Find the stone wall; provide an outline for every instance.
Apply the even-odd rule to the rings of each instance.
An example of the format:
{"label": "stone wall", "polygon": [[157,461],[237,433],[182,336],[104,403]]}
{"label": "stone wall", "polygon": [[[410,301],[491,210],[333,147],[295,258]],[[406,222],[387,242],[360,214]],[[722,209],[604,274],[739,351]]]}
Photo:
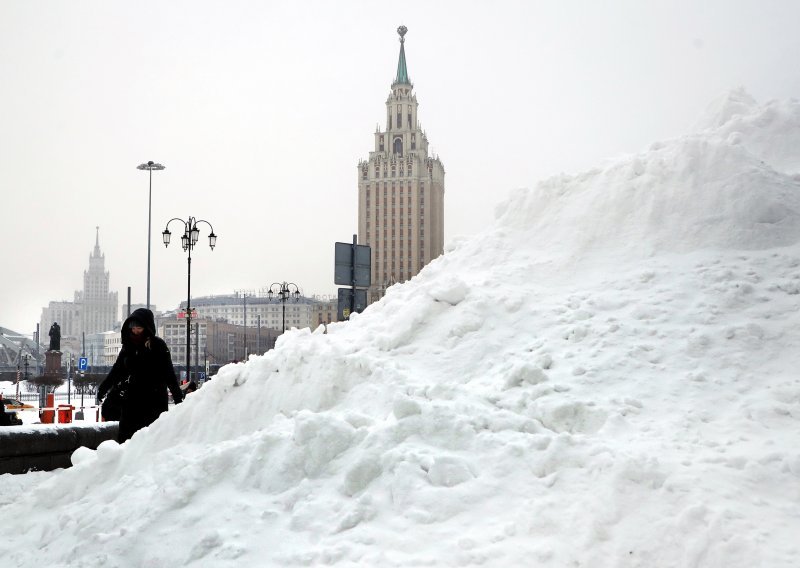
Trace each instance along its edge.
{"label": "stone wall", "polygon": [[71,467],[70,457],[76,449],[83,446],[94,449],[105,440],[117,440],[118,428],[117,421],[88,425],[57,425],[11,426],[0,428],[0,474],[19,474],[31,471],[49,471],[60,468]]}

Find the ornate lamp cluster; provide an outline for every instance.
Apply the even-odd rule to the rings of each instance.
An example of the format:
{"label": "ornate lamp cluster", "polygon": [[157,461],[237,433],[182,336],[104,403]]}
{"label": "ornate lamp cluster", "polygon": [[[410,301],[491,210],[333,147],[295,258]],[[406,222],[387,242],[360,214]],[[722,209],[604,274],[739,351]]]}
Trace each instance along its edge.
{"label": "ornate lamp cluster", "polygon": [[198,225],[204,223],[210,228],[209,239],[209,245],[212,250],[215,248],[217,237],[214,232],[213,227],[208,221],[203,220],[199,220],[194,217],[189,217],[187,221],[176,217],[167,222],[165,229],[162,233],[162,238],[166,248],[170,245],[171,233],[168,227],[174,221],[178,221],[184,224],[184,231],[181,237],[181,242],[183,250],[188,253],[187,264],[187,301],[186,322],[187,326],[186,331],[186,365],[187,379],[191,380],[190,365],[191,347],[191,252],[199,240],[200,232]]}
{"label": "ornate lamp cluster", "polygon": [[171,238],[171,233],[168,228],[169,224],[173,221],[179,221],[184,223],[184,232],[181,238],[182,247],[185,252],[193,249],[199,239],[200,232],[198,224],[203,223],[207,224],[211,230],[209,237],[209,245],[212,250],[215,248],[217,236],[214,233],[213,227],[208,221],[202,220],[198,220],[193,217],[189,217],[188,221],[178,218],[174,218],[167,222],[167,226],[162,233],[162,238],[166,248],[170,244]]}
{"label": "ornate lamp cluster", "polygon": [[284,282],[280,283],[276,282],[269,286],[268,297],[270,301],[276,296],[282,303],[283,331],[285,332],[286,327],[285,318],[285,304],[288,299],[292,299],[294,301],[298,301],[301,295],[299,288],[296,284],[291,283]]}

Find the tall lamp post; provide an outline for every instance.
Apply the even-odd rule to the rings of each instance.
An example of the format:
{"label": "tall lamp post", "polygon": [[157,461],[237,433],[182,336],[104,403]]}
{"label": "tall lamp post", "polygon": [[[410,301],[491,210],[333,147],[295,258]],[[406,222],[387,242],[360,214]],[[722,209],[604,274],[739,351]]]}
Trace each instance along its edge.
{"label": "tall lamp post", "polygon": [[280,283],[273,283],[268,290],[268,296],[270,300],[276,295],[281,302],[283,314],[283,331],[284,333],[286,328],[285,317],[285,306],[287,299],[291,298],[295,301],[299,300],[300,294],[298,286],[293,283],[284,282]]}
{"label": "tall lamp post", "polygon": [[179,218],[174,218],[167,222],[165,229],[162,233],[162,237],[166,248],[170,244],[171,233],[168,228],[173,221],[178,221],[184,224],[184,232],[181,237],[182,247],[184,251],[188,253],[187,262],[187,300],[186,323],[186,363],[187,379],[191,381],[190,365],[191,343],[191,252],[199,239],[200,231],[198,225],[204,223],[210,228],[209,239],[209,245],[212,251],[215,247],[217,237],[214,232],[213,227],[208,221],[202,220],[198,220],[194,217],[189,217],[187,221]]}
{"label": "tall lamp post", "polygon": [[148,243],[147,266],[147,281],[146,304],[147,309],[150,309],[150,286],[151,232],[151,219],[152,187],[152,171],[157,171],[164,170],[166,167],[151,160],[146,163],[140,164],[136,169],[149,171],[149,187],[148,210]]}

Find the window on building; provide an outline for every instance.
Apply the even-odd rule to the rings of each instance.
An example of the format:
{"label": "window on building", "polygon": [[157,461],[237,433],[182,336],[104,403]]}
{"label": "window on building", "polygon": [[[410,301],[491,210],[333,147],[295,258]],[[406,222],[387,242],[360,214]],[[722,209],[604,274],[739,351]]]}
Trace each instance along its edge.
{"label": "window on building", "polygon": [[403,152],[402,138],[398,137],[394,139],[393,148],[393,152],[398,155],[402,156]]}

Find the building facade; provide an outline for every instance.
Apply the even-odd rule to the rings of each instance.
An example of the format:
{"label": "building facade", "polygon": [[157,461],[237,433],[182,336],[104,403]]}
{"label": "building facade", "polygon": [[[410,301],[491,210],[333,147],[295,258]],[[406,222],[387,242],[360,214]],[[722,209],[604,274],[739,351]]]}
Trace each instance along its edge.
{"label": "building facade", "polygon": [[[127,300],[121,304],[120,322],[124,322],[129,316],[134,311],[140,308],[144,308],[147,309],[148,307],[146,303],[131,303],[129,307]],[[151,303],[149,308],[154,314],[159,313],[155,304]]]}
{"label": "building facade", "polygon": [[[191,303],[193,310],[196,310],[198,317],[249,327],[260,326],[278,330],[309,327],[315,329],[319,324],[318,306],[330,300],[300,296],[297,300],[289,299],[283,304],[277,297],[269,298],[266,288],[257,293],[221,295],[192,298]],[[186,302],[182,300],[180,308],[185,310]]]}
{"label": "building facade", "polygon": [[109,367],[113,365],[117,358],[121,349],[121,332],[117,330],[115,331],[107,331],[98,333],[86,334],[85,339],[85,344],[82,344],[79,354],[83,354],[87,359],[88,366],[92,368],[100,366],[103,367]]}
{"label": "building facade", "polygon": [[407,280],[414,276],[430,261],[442,254],[444,243],[444,167],[438,156],[430,155],[428,139],[418,120],[418,104],[408,72],[404,47],[406,28],[402,26],[397,30],[400,37],[400,51],[396,75],[386,102],[386,130],[377,129],[374,135],[374,147],[367,160],[360,161],[358,165],[358,242],[371,247],[372,285],[367,293],[369,303],[379,299],[391,284]]}
{"label": "building facade", "polygon": [[337,313],[338,309],[338,297],[318,297],[316,302],[311,305],[312,315],[312,323],[311,328],[315,329],[321,325],[326,325],[338,321]]}
{"label": "building facade", "polygon": [[109,272],[105,270],[105,258],[99,246],[99,227],[97,227],[96,243],[93,251],[90,255],[88,270],[84,271],[83,290],[74,292],[74,302],[63,301],[51,302],[43,309],[40,324],[40,333],[46,343],[47,333],[53,323],[57,322],[61,329],[62,341],[82,340],[82,334],[93,334],[113,330],[117,324],[118,294],[109,290]]}
{"label": "building facade", "polygon": [[[190,365],[193,375],[197,370],[204,371],[232,362],[245,361],[250,354],[262,354],[274,347],[276,339],[281,331],[264,327],[260,328],[233,324],[221,321],[216,321],[198,316],[192,320],[190,336],[191,340]],[[169,348],[173,364],[178,369],[186,370],[187,328],[185,319],[178,319],[177,314],[165,315],[159,318],[157,323],[159,336],[163,338]]]}

